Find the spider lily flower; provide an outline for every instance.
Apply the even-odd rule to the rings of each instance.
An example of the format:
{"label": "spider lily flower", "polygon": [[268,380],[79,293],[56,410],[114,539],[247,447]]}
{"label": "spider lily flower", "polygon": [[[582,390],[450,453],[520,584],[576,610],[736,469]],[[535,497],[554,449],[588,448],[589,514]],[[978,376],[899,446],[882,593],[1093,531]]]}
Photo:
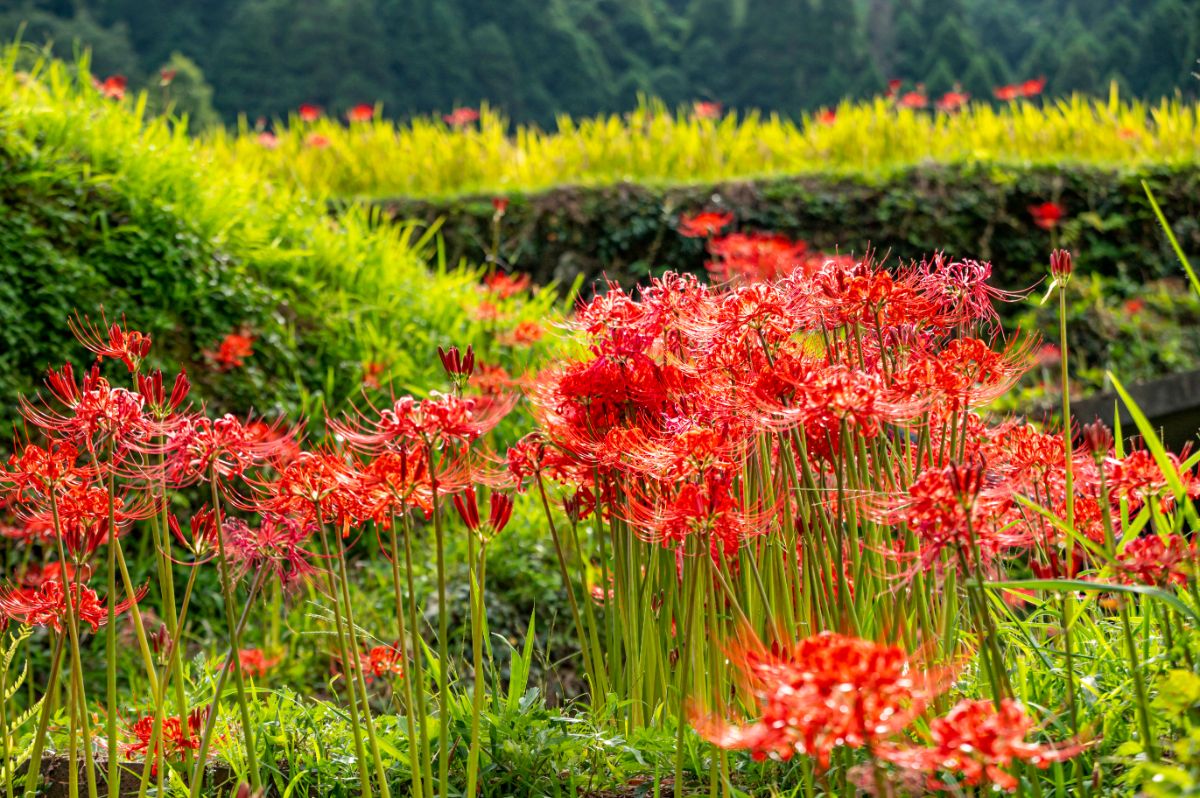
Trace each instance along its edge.
{"label": "spider lily flower", "polygon": [[122,360],[131,373],[138,371],[141,363],[150,351],[151,343],[150,335],[126,327],[124,319],[119,323],[108,325],[102,316],[101,326],[106,326],[106,331],[102,331],[86,316],[81,317],[77,314],[68,320],[68,327],[79,342],[86,348],[97,356],[98,361],[105,358]]}
{"label": "spider lily flower", "polygon": [[680,217],[677,228],[681,235],[691,238],[706,238],[714,235],[730,225],[734,219],[734,214],[726,212],[707,211],[691,215],[685,215]]}
{"label": "spider lily flower", "polygon": [[460,107],[455,109],[450,113],[443,116],[443,121],[448,125],[455,128],[463,128],[479,120],[481,115],[478,110],[467,107]]}
{"label": "spider lily flower", "polygon": [[1058,745],[1031,743],[1026,740],[1033,728],[1033,722],[1018,703],[1010,699],[1003,699],[998,708],[992,700],[964,700],[955,705],[946,716],[933,719],[929,726],[930,747],[897,746],[889,742],[876,751],[882,758],[905,769],[929,774],[928,787],[933,790],[954,789],[939,778],[938,774],[952,775],[958,785],[977,787],[988,784],[1007,792],[1015,792],[1020,783],[1009,769],[1023,761],[1043,770],[1053,763],[1067,760],[1079,754],[1085,747],[1077,744]]}
{"label": "spider lily flower", "polygon": [[1046,230],[1050,230],[1056,227],[1065,215],[1065,211],[1061,205],[1053,202],[1045,202],[1040,204],[1029,206],[1028,210],[1037,226]]}
{"label": "spider lily flower", "polygon": [[405,676],[404,663],[404,654],[398,645],[387,646],[383,645],[372,647],[361,654],[362,670],[368,682],[377,678],[394,677],[401,677]]}
{"label": "spider lily flower", "polygon": [[241,669],[242,673],[248,676],[262,678],[273,668],[282,661],[282,657],[269,657],[260,649],[252,648],[238,650],[237,657],[237,666]]}
{"label": "spider lily flower", "polygon": [[953,671],[943,668],[931,668],[909,657],[901,648],[834,633],[824,632],[804,639],[778,653],[766,650],[760,642],[743,643],[730,654],[735,668],[756,696],[759,717],[752,725],[740,726],[700,719],[700,733],[720,748],[749,750],[755,760],[789,760],[798,753],[813,757],[822,768],[828,767],[835,748],[872,748],[906,727],[947,686]]}
{"label": "spider lily flower", "polygon": [[716,119],[721,117],[723,111],[723,107],[721,103],[712,101],[694,101],[692,108],[693,116],[699,119]]}
{"label": "spider lily flower", "polygon": [[[17,622],[33,626],[48,627],[61,634],[65,627],[68,591],[60,580],[45,580],[36,588],[8,588],[0,591],[0,615]],[[77,620],[90,625],[94,633],[107,622],[108,610],[101,602],[96,592],[85,585],[72,582],[70,586],[71,602]],[[145,596],[148,587],[142,586],[133,598],[124,600],[115,606],[115,615],[122,614]]]}
{"label": "spider lily flower", "polygon": [[317,121],[321,117],[322,113],[320,106],[312,104],[301,104],[298,110],[298,116],[301,121],[309,123]]}
{"label": "spider lily flower", "polygon": [[348,121],[352,123],[359,122],[368,122],[374,117],[375,111],[375,106],[368,104],[359,104],[354,106],[346,112],[346,117]]}
{"label": "spider lily flower", "polygon": [[191,387],[185,370],[181,370],[175,377],[169,397],[165,392],[162,371],[157,369],[148,375],[138,373],[137,378],[138,391],[153,416],[160,420],[164,420],[180,409],[186,399]]}
{"label": "spider lily flower", "polygon": [[473,348],[468,346],[464,355],[456,346],[452,346],[448,351],[439,346],[437,350],[438,356],[447,374],[453,378],[464,377],[469,377],[474,369],[475,359]]}
{"label": "spider lily flower", "polygon": [[[209,709],[205,707],[194,710],[183,719],[177,716],[162,717],[159,725],[164,757],[173,761],[181,759],[186,753],[200,750],[203,732]],[[127,727],[127,734],[133,741],[124,746],[124,753],[128,756],[141,755],[146,761],[151,763],[152,775],[157,775],[158,753],[154,735],[155,715],[142,716]]]}
{"label": "spider lily flower", "polygon": [[97,87],[103,96],[108,99],[119,101],[125,98],[128,83],[127,78],[121,75],[108,76],[103,82],[98,83]]}

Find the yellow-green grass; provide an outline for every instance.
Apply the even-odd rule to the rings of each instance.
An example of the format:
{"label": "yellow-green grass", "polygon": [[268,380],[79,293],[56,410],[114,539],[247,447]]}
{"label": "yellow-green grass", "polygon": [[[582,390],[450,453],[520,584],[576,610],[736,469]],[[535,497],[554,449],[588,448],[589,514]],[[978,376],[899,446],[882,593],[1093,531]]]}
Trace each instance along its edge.
{"label": "yellow-green grass", "polygon": [[840,105],[831,124],[808,115],[795,122],[773,114],[730,114],[716,120],[698,118],[684,109],[673,113],[660,102],[648,101],[630,113],[577,120],[560,117],[555,133],[524,125],[510,126],[500,112],[484,107],[479,123],[455,129],[436,119],[420,117],[399,125],[383,119],[349,124],[328,117],[307,124],[295,117],[274,126],[275,146],[264,146],[257,131],[243,126],[241,133],[217,132],[207,139],[210,149],[282,184],[295,184],[341,196],[446,196],[473,193],[527,192],[566,184],[597,185],[628,181],[654,184],[711,182],[732,179],[812,173],[879,175],[929,161],[941,163],[990,162],[1013,164],[1077,163],[1121,167],[1195,163],[1200,155],[1200,106],[1171,98],[1154,103],[1121,99],[1114,90],[1108,98],[1074,96],[1057,100],[1021,101],[1001,106],[977,101],[954,113],[899,108],[884,98]]}

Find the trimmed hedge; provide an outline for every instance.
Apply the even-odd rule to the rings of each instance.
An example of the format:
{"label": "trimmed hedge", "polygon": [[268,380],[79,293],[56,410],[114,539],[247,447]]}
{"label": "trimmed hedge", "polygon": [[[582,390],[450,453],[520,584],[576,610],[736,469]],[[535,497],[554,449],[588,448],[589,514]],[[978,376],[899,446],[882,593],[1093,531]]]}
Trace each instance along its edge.
{"label": "trimmed hedge", "polygon": [[[1140,181],[1147,180],[1187,251],[1200,251],[1200,166],[1147,168],[1134,172],[1080,166],[1030,167],[980,164],[973,166],[923,165],[882,179],[809,176],[686,186],[652,187],[630,184],[601,187],[564,187],[540,193],[512,195],[502,222],[501,257],[540,282],[555,280],[568,285],[580,275],[588,282],[604,275],[624,283],[667,270],[702,271],[706,259],[703,241],[681,237],[674,229],[679,215],[710,207],[735,212],[738,229],[772,230],[803,239],[824,250],[859,254],[867,248],[909,260],[940,250],[951,256],[991,260],[997,286],[1023,288],[1043,278],[1051,244],[1072,248],[1079,269],[1143,280],[1176,272],[1177,263],[1146,200]],[[444,200],[394,199],[379,201],[394,219],[444,220],[441,229],[451,259],[479,260],[491,242],[493,211],[490,196]],[[1054,200],[1065,208],[1066,217],[1053,234],[1034,226],[1028,206]]]}

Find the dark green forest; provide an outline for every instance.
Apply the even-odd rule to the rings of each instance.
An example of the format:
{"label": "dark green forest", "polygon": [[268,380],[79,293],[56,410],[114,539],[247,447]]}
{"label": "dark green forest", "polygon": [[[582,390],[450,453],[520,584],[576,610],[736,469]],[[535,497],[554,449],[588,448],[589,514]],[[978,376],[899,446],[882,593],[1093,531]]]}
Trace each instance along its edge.
{"label": "dark green forest", "polygon": [[1047,93],[1104,92],[1113,80],[1128,94],[1148,97],[1197,92],[1196,61],[1200,54],[1200,1],[1182,0],[17,0],[17,8],[0,12],[0,34],[12,39],[23,24],[25,42],[53,41],[57,55],[70,56],[83,45],[93,50],[93,68],[98,75],[123,74],[134,87],[152,85],[163,65],[180,55],[195,62],[213,89],[212,103],[222,118],[281,116],[305,102],[336,112],[357,103],[382,102],[386,116],[399,117],[488,100],[515,120],[551,124],[556,114],[584,115],[629,108],[642,92],[673,104],[706,98],[733,108],[759,108],[787,114],[881,91],[890,77],[923,84],[932,95],[960,86],[975,97],[990,97],[995,86],[1038,76],[1047,77]]}

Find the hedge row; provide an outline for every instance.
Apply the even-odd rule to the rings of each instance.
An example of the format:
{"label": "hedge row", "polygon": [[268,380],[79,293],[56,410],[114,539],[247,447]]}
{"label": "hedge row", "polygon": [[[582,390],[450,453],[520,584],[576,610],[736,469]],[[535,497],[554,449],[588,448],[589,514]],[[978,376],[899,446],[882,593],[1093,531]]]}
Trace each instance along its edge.
{"label": "hedge row", "polygon": [[[1144,168],[1136,172],[1077,166],[1056,168],[987,165],[963,166],[924,165],[882,179],[808,176],[702,185],[659,187],[625,184],[600,187],[563,187],[541,193],[511,195],[501,224],[501,258],[539,281],[569,282],[581,276],[588,282],[605,275],[625,283],[669,269],[700,271],[706,260],[703,241],[681,237],[674,229],[680,214],[709,208],[734,211],[739,229],[776,231],[801,238],[824,250],[858,254],[869,248],[908,260],[940,250],[951,256],[991,260],[997,284],[1009,288],[1025,287],[1044,277],[1046,257],[1052,245],[1068,246],[1076,253],[1078,268],[1139,280],[1166,275],[1178,268],[1140,185],[1146,179],[1187,251],[1200,251],[1200,166]],[[451,260],[484,258],[492,240],[492,197],[468,197],[448,200],[388,199],[380,203],[394,219],[444,220],[441,228]],[[1051,201],[1060,204],[1067,215],[1052,232],[1035,227],[1029,207]]]}

